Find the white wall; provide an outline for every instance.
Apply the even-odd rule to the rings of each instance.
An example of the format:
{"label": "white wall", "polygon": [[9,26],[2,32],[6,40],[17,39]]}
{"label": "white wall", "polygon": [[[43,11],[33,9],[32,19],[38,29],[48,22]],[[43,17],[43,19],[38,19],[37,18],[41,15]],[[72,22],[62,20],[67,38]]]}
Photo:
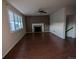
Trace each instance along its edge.
{"label": "white wall", "polygon": [[54,13],[55,14],[50,15],[50,32],[51,32],[56,35],[63,39],[65,39],[65,22],[66,20],[65,9],[63,8],[59,10]]}
{"label": "white wall", "polygon": [[[6,4],[7,3],[3,0],[3,4],[2,9],[3,9],[2,14],[2,57],[4,57],[14,46],[24,35],[26,33],[25,26],[25,22],[24,24],[24,28],[23,29],[18,31],[18,32],[11,33],[10,30],[9,26],[10,28],[8,16],[8,11],[9,7],[14,9],[11,9],[16,12],[20,15],[23,15],[21,13],[14,8]],[[24,20],[23,21],[24,23]]]}

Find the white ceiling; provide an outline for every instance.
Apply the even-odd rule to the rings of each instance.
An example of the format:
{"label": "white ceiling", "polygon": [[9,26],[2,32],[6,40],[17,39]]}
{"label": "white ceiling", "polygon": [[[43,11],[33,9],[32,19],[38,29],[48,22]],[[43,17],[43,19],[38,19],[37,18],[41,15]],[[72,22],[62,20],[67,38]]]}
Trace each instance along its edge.
{"label": "white ceiling", "polygon": [[[40,15],[37,11],[39,10],[37,9],[41,9],[40,8],[44,10],[49,14],[51,14],[57,10],[64,7],[68,6],[72,6],[75,5],[75,0],[9,0],[7,1],[11,4],[21,12],[25,15]],[[43,15],[45,14],[40,14]]]}

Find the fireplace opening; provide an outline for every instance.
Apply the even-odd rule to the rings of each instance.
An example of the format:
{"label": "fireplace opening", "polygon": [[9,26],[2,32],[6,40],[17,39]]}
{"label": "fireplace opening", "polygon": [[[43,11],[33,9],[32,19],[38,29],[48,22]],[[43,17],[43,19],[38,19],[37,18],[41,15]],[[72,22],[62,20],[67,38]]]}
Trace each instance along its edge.
{"label": "fireplace opening", "polygon": [[34,26],[34,32],[42,32],[41,26]]}
{"label": "fireplace opening", "polygon": [[32,32],[44,32],[44,24],[42,23],[33,23],[32,26]]}

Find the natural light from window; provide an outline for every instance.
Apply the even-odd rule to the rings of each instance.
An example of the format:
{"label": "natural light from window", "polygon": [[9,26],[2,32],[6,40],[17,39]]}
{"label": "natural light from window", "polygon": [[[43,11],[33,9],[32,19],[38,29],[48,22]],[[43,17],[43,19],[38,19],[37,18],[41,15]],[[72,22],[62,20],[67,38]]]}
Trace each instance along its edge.
{"label": "natural light from window", "polygon": [[14,32],[23,28],[22,16],[19,15],[10,10],[9,11],[9,19],[10,27],[10,31]]}

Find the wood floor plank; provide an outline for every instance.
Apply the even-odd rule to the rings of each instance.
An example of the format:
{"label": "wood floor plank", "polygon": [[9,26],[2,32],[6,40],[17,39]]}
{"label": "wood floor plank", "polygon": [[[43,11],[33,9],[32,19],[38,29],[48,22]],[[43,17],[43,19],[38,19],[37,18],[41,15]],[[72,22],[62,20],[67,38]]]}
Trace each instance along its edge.
{"label": "wood floor plank", "polygon": [[59,38],[56,36],[50,33],[30,33],[28,34],[22,39],[21,40],[7,55],[2,59],[68,59],[68,57],[75,57],[76,55],[76,54],[75,39],[67,38],[68,39],[63,39]]}

